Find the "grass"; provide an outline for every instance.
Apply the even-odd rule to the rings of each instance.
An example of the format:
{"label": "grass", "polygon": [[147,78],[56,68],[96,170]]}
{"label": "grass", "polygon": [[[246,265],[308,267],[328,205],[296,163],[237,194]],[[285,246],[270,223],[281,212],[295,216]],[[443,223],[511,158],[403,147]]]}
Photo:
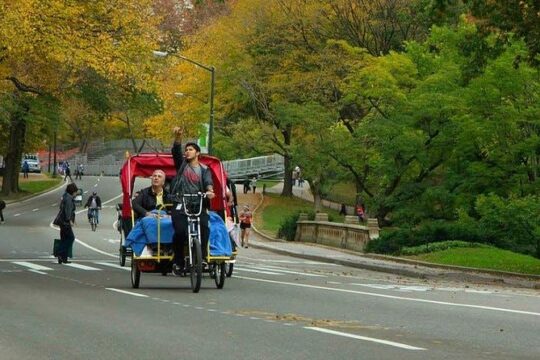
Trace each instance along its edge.
{"label": "grass", "polygon": [[21,190],[22,191],[33,194],[36,193],[46,190],[53,187],[57,185],[61,182],[61,178],[56,178],[58,179],[51,179],[36,181],[22,183],[21,182],[19,186]]}
{"label": "grass", "polygon": [[463,266],[483,269],[487,269],[528,274],[540,275],[540,259],[517,253],[492,247],[477,247],[475,248],[453,248],[445,250],[413,256],[407,256],[406,258],[439,264]]}
{"label": "grass", "polygon": [[356,189],[354,183],[343,182],[345,183],[338,183],[332,186],[328,193],[326,199],[338,203],[344,203],[348,205],[354,206],[356,201]]}
{"label": "grass", "polygon": [[[292,198],[282,197],[276,194],[266,194],[264,200],[256,214],[256,224],[262,224],[257,228],[270,236],[276,236],[278,230],[283,220],[287,217],[299,212],[314,212],[313,203],[297,198]],[[339,215],[338,211],[331,209],[325,208],[322,210],[330,215],[339,222],[343,222],[344,217]]]}
{"label": "grass", "polygon": [[36,180],[28,180],[20,178],[19,181],[19,186],[20,192],[11,195],[7,197],[3,197],[4,200],[17,200],[29,195],[39,193],[48,189],[52,188],[56,186],[63,181],[61,177],[53,178],[46,177],[45,174],[42,179]]}

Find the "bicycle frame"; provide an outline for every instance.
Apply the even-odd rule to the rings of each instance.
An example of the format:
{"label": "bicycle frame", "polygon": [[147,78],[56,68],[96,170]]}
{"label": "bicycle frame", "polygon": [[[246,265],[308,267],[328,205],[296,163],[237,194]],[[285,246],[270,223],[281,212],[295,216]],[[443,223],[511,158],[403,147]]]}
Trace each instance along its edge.
{"label": "bicycle frame", "polygon": [[[192,247],[194,238],[196,237],[200,240],[200,216],[202,212],[203,208],[203,201],[206,197],[206,193],[199,192],[196,194],[185,194],[179,195],[178,193],[175,197],[177,201],[180,199],[185,213],[188,219],[188,241],[189,257],[190,263],[192,266],[193,262]],[[199,197],[199,202],[198,211],[191,213],[186,204],[186,198],[190,198],[192,197]]]}

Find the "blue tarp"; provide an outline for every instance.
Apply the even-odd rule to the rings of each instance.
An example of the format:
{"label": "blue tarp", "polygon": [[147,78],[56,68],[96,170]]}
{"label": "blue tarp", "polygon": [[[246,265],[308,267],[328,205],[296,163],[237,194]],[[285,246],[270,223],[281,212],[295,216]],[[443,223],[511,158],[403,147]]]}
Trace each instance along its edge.
{"label": "blue tarp", "polygon": [[[157,230],[157,219],[153,217],[144,217],[138,221],[130,232],[125,242],[126,246],[130,246],[133,250],[136,256],[140,256],[144,248],[148,244],[157,243],[158,239]],[[172,242],[174,231],[171,218],[169,217],[164,217],[160,219],[160,240],[161,244],[171,244]]]}
{"label": "blue tarp", "polygon": [[210,234],[209,238],[210,248],[210,256],[232,256],[232,248],[230,239],[229,234],[224,223],[222,219],[216,212],[210,211],[209,214],[209,222]]}
{"label": "blue tarp", "polygon": [[[140,256],[144,248],[148,244],[157,243],[157,219],[153,217],[144,217],[138,221],[130,232],[125,242],[125,246],[130,246],[133,250],[136,256]],[[211,256],[232,256],[232,248],[229,234],[221,217],[215,212],[209,211],[209,228],[210,232],[209,239]],[[171,218],[167,217],[160,219],[161,244],[171,244],[173,239],[174,231]]]}

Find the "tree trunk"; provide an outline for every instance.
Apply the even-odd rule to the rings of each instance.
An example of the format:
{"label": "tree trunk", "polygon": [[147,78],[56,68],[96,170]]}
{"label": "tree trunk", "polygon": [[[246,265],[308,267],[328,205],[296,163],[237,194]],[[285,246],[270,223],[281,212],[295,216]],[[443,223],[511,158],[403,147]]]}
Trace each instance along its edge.
{"label": "tree trunk", "polygon": [[291,143],[291,134],[292,130],[289,125],[286,130],[281,130],[284,138],[284,146],[287,150],[284,156],[284,184],[283,188],[281,196],[293,197],[293,181],[292,176],[293,166],[291,157],[288,151],[289,147]]}
{"label": "tree trunk", "polygon": [[321,210],[322,206],[321,185],[317,182],[312,181],[308,181],[308,182],[310,186],[310,190],[313,196],[314,200],[314,208],[315,212],[317,212]]}
{"label": "tree trunk", "polygon": [[8,150],[6,156],[4,177],[3,178],[2,195],[7,196],[13,193],[18,193],[19,189],[18,182],[21,165],[21,161],[25,139],[26,123],[24,119],[23,114],[20,110],[17,110],[11,114],[9,132],[10,130]]}

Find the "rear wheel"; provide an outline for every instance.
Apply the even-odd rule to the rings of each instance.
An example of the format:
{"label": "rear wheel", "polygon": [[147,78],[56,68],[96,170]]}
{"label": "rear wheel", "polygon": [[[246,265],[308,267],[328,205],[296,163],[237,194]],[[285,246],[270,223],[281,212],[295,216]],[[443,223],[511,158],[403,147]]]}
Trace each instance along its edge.
{"label": "rear wheel", "polygon": [[193,238],[192,245],[192,257],[190,267],[190,272],[191,288],[194,293],[198,293],[200,289],[202,278],[202,255],[200,242],[198,238]]}
{"label": "rear wheel", "polygon": [[227,264],[226,265],[226,275],[227,277],[231,277],[233,272],[234,263],[229,263]]}
{"label": "rear wheel", "polygon": [[132,258],[131,261],[131,279],[132,287],[135,288],[139,288],[141,273],[141,272],[138,268],[137,263],[138,262]]}
{"label": "rear wheel", "polygon": [[226,273],[226,264],[227,263],[224,262],[217,264],[215,266],[215,276],[214,278],[216,286],[218,289],[222,289],[224,285],[225,281]]}

